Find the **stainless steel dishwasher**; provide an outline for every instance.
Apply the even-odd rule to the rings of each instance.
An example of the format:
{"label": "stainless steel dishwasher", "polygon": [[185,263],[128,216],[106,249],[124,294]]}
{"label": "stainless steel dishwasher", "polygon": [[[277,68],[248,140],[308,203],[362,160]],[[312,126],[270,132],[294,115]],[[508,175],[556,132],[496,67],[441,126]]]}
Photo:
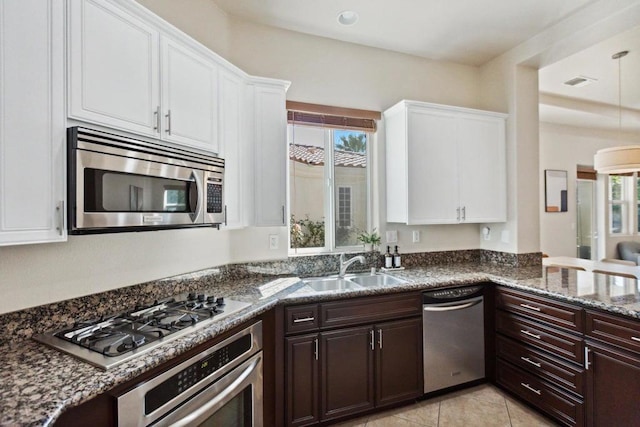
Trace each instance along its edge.
{"label": "stainless steel dishwasher", "polygon": [[423,293],[423,346],[424,368],[424,392],[428,393],[486,377],[485,376],[484,343],[484,322],[483,285],[436,290]]}

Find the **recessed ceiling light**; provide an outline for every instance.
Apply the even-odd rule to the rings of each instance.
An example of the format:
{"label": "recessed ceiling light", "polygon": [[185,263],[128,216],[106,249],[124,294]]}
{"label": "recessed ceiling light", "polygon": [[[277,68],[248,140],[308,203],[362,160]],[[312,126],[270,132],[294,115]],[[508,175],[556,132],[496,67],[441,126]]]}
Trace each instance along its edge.
{"label": "recessed ceiling light", "polygon": [[346,10],[347,11],[342,11],[337,17],[338,22],[343,25],[348,26],[355,24],[358,20],[359,19],[359,15],[354,11]]}
{"label": "recessed ceiling light", "polygon": [[581,75],[576,77],[575,77],[563,83],[566,85],[576,87],[582,87],[597,82],[597,79]]}

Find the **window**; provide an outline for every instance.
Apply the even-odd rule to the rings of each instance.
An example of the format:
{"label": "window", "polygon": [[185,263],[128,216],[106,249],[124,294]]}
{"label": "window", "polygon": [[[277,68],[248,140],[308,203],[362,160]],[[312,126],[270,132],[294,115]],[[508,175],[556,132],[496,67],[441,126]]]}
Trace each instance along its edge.
{"label": "window", "polygon": [[340,186],[338,189],[338,227],[345,227],[350,228],[352,225],[352,217],[351,194],[351,187]]}
{"label": "window", "polygon": [[609,233],[621,235],[627,234],[635,228],[628,223],[632,218],[629,211],[634,204],[630,202],[634,196],[632,190],[637,184],[637,179],[630,176],[620,175],[610,175],[608,179],[609,226]]}
{"label": "window", "polygon": [[295,112],[290,110],[288,130],[289,158],[289,172],[288,177],[290,217],[290,249],[297,253],[307,253],[362,248],[357,236],[362,232],[370,230],[370,144],[372,133],[375,129],[375,120],[369,120],[370,126],[362,126],[364,119],[358,119],[356,127],[349,117]]}

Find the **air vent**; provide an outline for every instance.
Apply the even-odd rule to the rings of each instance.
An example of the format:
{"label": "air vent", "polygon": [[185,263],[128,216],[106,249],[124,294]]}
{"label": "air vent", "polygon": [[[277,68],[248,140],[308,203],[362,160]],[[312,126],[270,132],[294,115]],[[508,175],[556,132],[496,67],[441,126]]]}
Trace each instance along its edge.
{"label": "air vent", "polygon": [[581,87],[586,86],[595,82],[597,82],[597,79],[585,76],[580,75],[580,76],[575,77],[563,83],[566,85],[574,87]]}

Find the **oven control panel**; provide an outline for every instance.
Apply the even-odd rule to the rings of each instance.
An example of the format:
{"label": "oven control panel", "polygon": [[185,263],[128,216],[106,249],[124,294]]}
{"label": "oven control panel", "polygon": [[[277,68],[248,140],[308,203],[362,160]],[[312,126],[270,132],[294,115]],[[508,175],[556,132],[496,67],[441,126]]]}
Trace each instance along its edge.
{"label": "oven control panel", "polygon": [[219,184],[207,183],[207,205],[206,209],[207,213],[222,213],[223,198],[222,193],[222,185]]}
{"label": "oven control panel", "polygon": [[430,291],[423,293],[423,304],[443,302],[446,301],[455,301],[463,299],[482,295],[483,291],[483,286],[468,286],[470,287],[453,288]]}
{"label": "oven control panel", "polygon": [[249,351],[252,345],[252,335],[246,335],[233,342],[219,349],[186,367],[146,393],[145,398],[145,414],[149,414],[206,378],[210,376]]}

